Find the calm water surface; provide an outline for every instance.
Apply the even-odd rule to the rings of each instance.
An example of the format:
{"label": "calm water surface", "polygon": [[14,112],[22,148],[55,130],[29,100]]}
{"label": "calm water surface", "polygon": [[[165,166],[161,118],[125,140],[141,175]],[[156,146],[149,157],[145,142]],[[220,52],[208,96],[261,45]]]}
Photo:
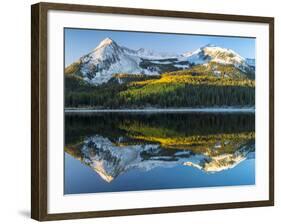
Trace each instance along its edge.
{"label": "calm water surface", "polygon": [[163,189],[206,187],[244,185],[255,185],[255,118],[254,113],[227,113],[223,114],[207,113],[97,113],[81,114],[65,113],[65,194],[108,192]]}

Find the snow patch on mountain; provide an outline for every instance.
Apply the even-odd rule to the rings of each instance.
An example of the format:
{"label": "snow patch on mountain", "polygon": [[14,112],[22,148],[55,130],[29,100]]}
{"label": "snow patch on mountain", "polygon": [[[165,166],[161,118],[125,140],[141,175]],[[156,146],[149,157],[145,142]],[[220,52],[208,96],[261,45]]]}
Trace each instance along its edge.
{"label": "snow patch on mountain", "polygon": [[150,60],[157,59],[162,59],[173,58],[177,58],[178,56],[179,55],[169,53],[161,52],[156,52],[152,50],[144,48],[141,48],[139,49],[132,54],[136,54],[139,57],[146,59],[152,59]]}

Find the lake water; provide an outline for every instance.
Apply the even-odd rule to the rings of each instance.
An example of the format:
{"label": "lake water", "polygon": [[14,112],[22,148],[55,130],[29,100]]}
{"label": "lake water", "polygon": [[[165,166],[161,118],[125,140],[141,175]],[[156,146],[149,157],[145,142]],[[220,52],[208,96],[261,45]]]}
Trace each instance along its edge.
{"label": "lake water", "polygon": [[70,194],[127,191],[166,189],[227,186],[244,185],[255,185],[255,113],[190,113],[186,112],[152,113],[121,113],[103,112],[101,113],[65,113],[65,165],[64,194]]}

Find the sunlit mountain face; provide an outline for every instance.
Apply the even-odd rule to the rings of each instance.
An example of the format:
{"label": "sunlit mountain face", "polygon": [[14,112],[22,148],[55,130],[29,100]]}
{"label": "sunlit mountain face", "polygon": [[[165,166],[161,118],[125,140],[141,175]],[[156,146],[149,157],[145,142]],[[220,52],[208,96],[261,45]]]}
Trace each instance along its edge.
{"label": "sunlit mountain face", "polygon": [[[254,114],[199,114],[177,113],[146,114],[130,113],[96,113],[89,115],[66,114],[65,118],[65,153],[80,162],[81,166],[89,167],[92,172],[96,173],[103,182],[110,185],[132,172],[141,172],[141,175],[151,175],[151,172],[162,170],[171,170],[180,168],[182,173],[186,171],[185,175],[192,177],[190,170],[193,170],[201,175],[216,176],[235,169],[250,160],[254,160],[255,156],[255,129]],[[232,184],[225,183],[225,185],[236,185],[232,180]],[[203,183],[201,187],[205,187],[204,182]],[[155,177],[155,182],[159,177]],[[168,175],[166,180],[169,181]],[[149,189],[149,186],[144,188]]]}

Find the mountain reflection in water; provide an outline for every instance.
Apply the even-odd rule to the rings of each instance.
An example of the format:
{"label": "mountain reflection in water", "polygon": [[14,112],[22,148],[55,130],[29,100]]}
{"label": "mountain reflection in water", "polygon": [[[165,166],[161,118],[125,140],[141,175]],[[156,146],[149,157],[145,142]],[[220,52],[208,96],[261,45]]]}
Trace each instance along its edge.
{"label": "mountain reflection in water", "polygon": [[[213,175],[227,171],[233,169],[244,161],[255,158],[255,122],[254,114],[222,114],[163,113],[157,114],[135,113],[95,113],[91,114],[66,114],[65,119],[65,152],[89,167],[98,174],[106,184],[113,185],[116,180],[123,175],[132,171],[150,175],[148,171],[173,169],[177,167],[188,167],[196,170],[200,170],[201,175]],[[149,183],[142,189],[150,189]],[[121,191],[122,187],[119,186],[117,190],[110,191]],[[179,187],[186,186],[182,182]],[[236,185],[226,183],[221,185]],[[211,185],[216,187],[216,182]],[[202,183],[199,187],[205,187]],[[66,173],[68,168],[65,165]],[[158,189],[155,186],[151,189]],[[155,181],[157,181],[157,176],[155,176]],[[159,186],[159,190],[164,187]],[[187,171],[186,176],[190,175]],[[166,180],[169,181],[168,175]],[[206,186],[210,186],[207,182]],[[70,191],[67,193],[74,193]],[[98,192],[94,190],[91,192]]]}

